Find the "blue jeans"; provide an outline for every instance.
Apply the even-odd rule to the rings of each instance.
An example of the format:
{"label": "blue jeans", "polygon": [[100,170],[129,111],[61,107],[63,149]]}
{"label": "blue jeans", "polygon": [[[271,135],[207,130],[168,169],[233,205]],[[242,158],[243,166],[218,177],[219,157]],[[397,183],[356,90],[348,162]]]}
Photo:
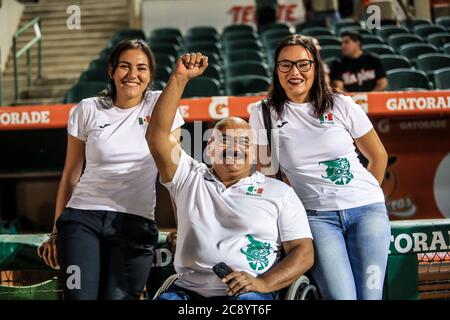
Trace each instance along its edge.
{"label": "blue jeans", "polygon": [[196,293],[177,286],[173,284],[169,289],[161,294],[156,300],[219,300],[223,301],[226,300],[230,301],[237,300],[274,300],[274,293],[267,293],[251,292],[245,293],[235,296],[219,296],[207,298],[200,295]]}
{"label": "blue jeans", "polygon": [[388,253],[390,242],[390,225],[385,204],[380,202],[368,205],[339,211],[326,211],[306,210],[312,233],[315,252],[315,262],[310,272],[319,289],[322,299],[345,300],[382,300],[384,278],[387,264]]}

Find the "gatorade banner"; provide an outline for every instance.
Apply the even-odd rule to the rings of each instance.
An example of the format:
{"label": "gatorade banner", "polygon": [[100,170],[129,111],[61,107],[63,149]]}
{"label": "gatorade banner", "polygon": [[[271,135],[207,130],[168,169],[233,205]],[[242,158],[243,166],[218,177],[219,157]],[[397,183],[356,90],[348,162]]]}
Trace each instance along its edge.
{"label": "gatorade banner", "polygon": [[[424,115],[437,115],[450,114],[450,90],[444,91],[389,92],[351,94],[353,99],[362,106],[369,116],[401,116]],[[10,107],[0,107],[0,130],[22,130],[48,128],[66,128],[70,112],[75,104],[67,104],[63,105],[30,106]],[[187,122],[198,121],[211,121],[233,116],[241,117],[245,119],[249,118],[250,104],[261,100],[265,96],[231,97],[224,96],[220,97],[181,99],[179,109],[180,113]]]}
{"label": "gatorade banner", "polygon": [[386,92],[359,94],[353,94],[352,96],[355,101],[366,109],[369,115],[398,115],[402,116],[411,115],[423,115],[449,113],[450,111],[450,91],[413,91],[411,92]]}

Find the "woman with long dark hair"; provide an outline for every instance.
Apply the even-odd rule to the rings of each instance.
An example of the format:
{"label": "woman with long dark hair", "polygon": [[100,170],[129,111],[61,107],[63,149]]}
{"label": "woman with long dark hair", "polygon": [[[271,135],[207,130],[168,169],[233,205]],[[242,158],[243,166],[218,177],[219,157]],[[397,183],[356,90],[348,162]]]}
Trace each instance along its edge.
{"label": "woman with long dark hair", "polygon": [[[390,227],[383,193],[380,187],[387,162],[387,154],[365,112],[349,97],[334,92],[325,82],[322,60],[311,38],[293,34],[280,43],[276,49],[274,58],[273,81],[266,103],[253,106],[249,122],[258,132],[259,155],[266,155],[268,142],[265,133],[263,108],[268,107],[273,130],[272,152],[276,154],[283,172],[306,208],[314,240],[315,260],[311,273],[324,299],[381,299],[390,239]],[[359,162],[355,148],[355,144],[369,161],[367,169]],[[260,158],[260,163],[265,163],[265,159]]]}
{"label": "woman with long dark hair", "polygon": [[[155,61],[149,46],[143,40],[127,40],[120,43],[113,51],[109,59],[109,87],[104,96],[84,99],[73,109],[68,124],[68,143],[65,164],[57,196],[53,234],[37,251],[49,266],[56,268],[60,266],[65,299],[139,299],[149,275],[158,238],[158,230],[154,217],[156,199],[155,188],[157,169],[145,138],[146,127],[151,123],[151,112],[161,92],[149,90],[155,73]],[[177,129],[184,123],[181,115],[177,114],[172,129]],[[86,165],[83,172],[83,163],[86,158]]]}

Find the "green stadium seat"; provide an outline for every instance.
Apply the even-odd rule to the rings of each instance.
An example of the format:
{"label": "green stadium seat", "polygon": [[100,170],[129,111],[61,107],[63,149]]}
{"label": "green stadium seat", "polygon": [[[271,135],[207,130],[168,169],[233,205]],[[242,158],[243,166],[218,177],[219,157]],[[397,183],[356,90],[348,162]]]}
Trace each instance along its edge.
{"label": "green stadium seat", "polygon": [[186,43],[186,50],[189,52],[195,52],[199,51],[203,53],[205,51],[214,52],[220,55],[222,50],[221,43],[217,42],[218,43],[203,41],[198,41],[200,42],[196,42]]}
{"label": "green stadium seat", "polygon": [[284,29],[290,32],[291,33],[295,30],[294,28],[287,24],[282,22],[274,22],[276,23],[272,23],[264,25],[260,28],[259,32],[261,33],[269,29]]}
{"label": "green stadium seat", "polygon": [[169,44],[176,45],[180,47],[184,47],[184,42],[183,38],[175,34],[156,34],[149,37],[148,37],[147,41],[150,47],[152,47],[154,43],[155,44]]}
{"label": "green stadium seat", "polygon": [[450,67],[447,67],[435,70],[433,74],[434,78],[435,88],[438,89],[450,89]]}
{"label": "green stadium seat", "polygon": [[223,41],[225,46],[227,43],[239,40],[254,41],[259,40],[259,35],[255,32],[250,32],[244,31],[242,32],[230,32],[227,34],[223,35]]}
{"label": "green stadium seat", "polygon": [[283,39],[291,35],[292,34],[288,31],[284,29],[268,29],[261,33],[261,38],[263,42],[264,43],[265,43],[273,39]]}
{"label": "green stadium seat", "polygon": [[147,38],[146,37],[143,31],[139,29],[125,29],[118,31],[112,36],[111,41],[112,44],[115,45],[124,40],[133,39],[141,39],[145,40]]}
{"label": "green stadium seat", "polygon": [[372,34],[363,34],[361,35],[362,45],[375,44],[383,44],[385,43],[383,39],[380,36]]}
{"label": "green stadium seat", "polygon": [[322,46],[321,50],[320,51],[321,58],[325,60],[326,59],[332,57],[340,57],[342,54],[342,50],[340,46]]}
{"label": "green stadium seat", "polygon": [[370,52],[377,55],[386,54],[393,54],[395,53],[393,48],[391,46],[384,44],[371,44],[367,45],[364,45],[362,46],[362,50]]}
{"label": "green stadium seat", "polygon": [[303,29],[307,28],[316,27],[322,27],[326,28],[327,26],[325,21],[324,20],[322,21],[306,21],[306,22],[295,25],[295,27],[296,33],[300,33],[301,34]]}
{"label": "green stadium seat", "polygon": [[105,70],[106,73],[108,66],[108,61],[105,59],[101,58],[97,58],[97,59],[92,60],[89,65],[89,69]]}
{"label": "green stadium seat", "polygon": [[207,50],[203,50],[202,53],[206,56],[208,57],[208,62],[209,64],[212,63],[220,65],[222,64],[222,59],[220,55],[218,53]]}
{"label": "green stadium seat", "polygon": [[195,78],[189,81],[185,88],[183,94],[183,98],[201,97],[205,97],[218,96],[222,95],[223,93],[220,88],[220,83],[218,80],[206,77],[198,77],[200,78]]}
{"label": "green stadium seat", "polygon": [[405,56],[407,58],[413,63],[415,64],[416,58],[420,55],[426,53],[436,53],[438,52],[437,48],[433,45],[428,43],[408,43],[410,44],[405,44],[401,46],[399,51],[401,55]]}
{"label": "green stadium seat", "polygon": [[161,80],[155,79],[152,83],[152,90],[161,91],[165,88],[166,84],[167,83]]}
{"label": "green stadium seat", "polygon": [[450,55],[450,43],[446,43],[448,44],[444,44],[442,47],[442,49],[443,53]]}
{"label": "green stadium seat", "polygon": [[95,82],[87,81],[85,82],[80,82],[76,84],[67,91],[65,96],[64,103],[78,103],[83,99],[97,96],[103,90],[107,88],[105,82]]}
{"label": "green stadium seat", "polygon": [[339,35],[342,28],[349,27],[361,27],[361,24],[358,22],[351,20],[343,20],[336,22],[334,25],[334,33],[337,35]]}
{"label": "green stadium seat", "polygon": [[431,21],[426,19],[416,18],[415,18],[411,20],[404,20],[401,24],[401,25],[411,31],[413,31],[413,29],[415,26],[424,25],[432,25]]}
{"label": "green stadium seat", "polygon": [[95,69],[89,69],[85,71],[80,75],[79,82],[102,82],[106,84],[104,85],[107,85],[109,78],[108,74],[106,69],[99,69],[93,68]]}
{"label": "green stadium seat", "polygon": [[233,25],[229,25],[223,28],[222,35],[224,36],[230,33],[239,32],[248,32],[253,33],[254,31],[253,27],[249,25],[243,24],[237,24]]}
{"label": "green stadium seat", "polygon": [[389,19],[383,19],[381,20],[380,21],[380,27],[393,26],[397,26],[398,24],[397,25],[397,20]]}
{"label": "green stadium seat", "polygon": [[445,28],[446,28],[450,27],[450,16],[445,16],[443,17],[439,17],[435,19],[436,24],[441,26]]}
{"label": "green stadium seat", "polygon": [[422,70],[404,69],[394,69],[386,72],[388,80],[388,91],[401,91],[408,88],[419,88],[427,90],[431,89],[431,85],[427,76]]}
{"label": "green stadium seat", "polygon": [[183,38],[181,31],[177,28],[165,27],[167,28],[159,28],[152,30],[151,34],[150,32],[150,37],[157,36],[166,36],[173,35],[178,37]]}
{"label": "green stadium seat", "polygon": [[211,42],[216,43],[220,41],[220,36],[216,33],[195,33],[188,35],[184,38],[186,44],[198,42]]}
{"label": "green stadium seat", "polygon": [[358,32],[360,35],[365,34],[370,34],[372,33],[368,30],[360,26],[348,26],[340,28],[339,33],[340,36],[343,32],[349,31]]}
{"label": "green stadium seat", "polygon": [[390,54],[382,54],[384,55],[379,55],[379,58],[385,71],[386,71],[399,68],[411,68],[411,66],[410,62],[407,58],[400,55]]}
{"label": "green stadium seat", "polygon": [[186,38],[203,34],[214,34],[219,35],[216,28],[211,26],[195,26],[197,27],[192,27],[187,30],[186,33]]}
{"label": "green stadium seat", "polygon": [[400,47],[405,44],[412,43],[419,43],[423,42],[421,37],[417,35],[413,34],[393,34],[388,37],[387,43],[397,52],[399,52]]}
{"label": "green stadium seat", "polygon": [[168,66],[159,66],[156,68],[156,72],[155,79],[160,80],[161,80],[167,83],[169,79],[172,72],[172,68]]}
{"label": "green stadium seat", "polygon": [[265,43],[265,46],[266,50],[270,51],[270,52],[275,50],[278,45],[284,40],[282,39],[272,39]]}
{"label": "green stadium seat", "polygon": [[435,33],[428,36],[427,37],[427,42],[428,42],[434,45],[438,48],[439,48],[443,47],[446,43],[450,43],[450,33]]}
{"label": "green stadium seat", "polygon": [[339,46],[341,45],[341,41],[338,37],[334,36],[324,35],[320,35],[322,36],[317,36],[315,37],[318,41],[321,47],[326,46],[332,45],[335,46]]}
{"label": "green stadium seat", "polygon": [[238,50],[230,52],[225,53],[225,63],[228,64],[235,62],[248,60],[246,61],[251,61],[263,63],[265,61],[265,57],[263,53],[260,51],[241,49],[243,50]]}
{"label": "green stadium seat", "polygon": [[175,57],[171,55],[163,54],[159,53],[161,54],[154,54],[155,59],[157,67],[163,66],[167,66],[168,67],[173,68],[174,65],[176,61]]}
{"label": "green stadium seat", "polygon": [[418,87],[406,87],[408,88],[404,88],[401,90],[407,92],[416,91],[424,91],[425,89]]}
{"label": "green stadium seat", "polygon": [[440,53],[425,53],[427,54],[422,54],[418,56],[416,60],[417,68],[426,72],[428,76],[432,75],[432,73],[436,70],[446,67],[450,66],[450,55],[448,55]]}
{"label": "green stadium seat", "polygon": [[262,46],[262,42],[257,39],[235,39],[237,40],[224,41],[224,47],[225,51],[229,50],[229,49],[233,50],[240,49],[239,46],[243,49],[248,49],[259,50]]}
{"label": "green stadium seat", "polygon": [[221,81],[223,80],[221,68],[218,64],[211,63],[208,63],[208,66],[202,75],[202,76],[215,79]]}
{"label": "green stadium seat", "polygon": [[329,35],[333,35],[333,34],[328,28],[322,27],[310,27],[302,30],[301,33],[303,35],[310,36]]}
{"label": "green stadium seat", "polygon": [[242,49],[259,51],[262,50],[262,43],[258,40],[259,41],[255,41],[237,40],[239,41],[234,41],[226,44],[225,51],[226,52],[232,52],[238,50],[242,50]]}
{"label": "green stadium seat", "polygon": [[231,63],[226,66],[225,71],[226,78],[228,79],[243,75],[255,75],[268,76],[269,72],[267,64],[259,62],[253,61],[240,61],[238,62]]}
{"label": "green stadium seat", "polygon": [[165,43],[159,44],[155,43],[157,44],[153,44],[151,48],[154,54],[166,54],[171,55],[175,57],[177,57],[179,56],[181,52],[181,48],[177,45]]}
{"label": "green stadium seat", "polygon": [[266,58],[269,66],[272,67],[274,63],[273,58],[274,60],[274,54],[276,50],[276,47],[272,47],[274,48],[266,48],[265,52],[266,54]]}
{"label": "green stadium seat", "polygon": [[112,52],[114,49],[114,47],[110,46],[106,46],[108,47],[103,48],[99,54],[99,58],[104,60],[107,61],[109,60],[109,57]]}
{"label": "green stadium seat", "polygon": [[425,39],[427,36],[435,33],[439,33],[446,32],[446,30],[445,28],[441,26],[431,25],[420,25],[415,27],[414,26],[413,32],[421,37]]}
{"label": "green stadium seat", "polygon": [[246,76],[241,76],[230,79],[227,80],[227,94],[231,96],[239,96],[253,94],[258,94],[268,90],[270,83],[270,79],[264,76],[250,75],[244,75]]}
{"label": "green stadium seat", "polygon": [[405,27],[401,27],[388,25],[388,26],[381,27],[381,28],[376,31],[377,32],[375,33],[383,39],[388,39],[389,37],[390,36],[396,34],[408,34],[409,32],[409,30]]}
{"label": "green stadium seat", "polygon": [[327,64],[327,66],[330,68],[333,62],[338,60],[340,58],[336,57],[330,57],[322,60]]}
{"label": "green stadium seat", "polygon": [[130,33],[129,35],[123,34],[125,35],[120,35],[114,36],[108,41],[107,46],[115,47],[121,42],[126,40],[139,39],[146,41],[145,35],[142,39],[142,37],[138,37],[132,36],[134,35]]}

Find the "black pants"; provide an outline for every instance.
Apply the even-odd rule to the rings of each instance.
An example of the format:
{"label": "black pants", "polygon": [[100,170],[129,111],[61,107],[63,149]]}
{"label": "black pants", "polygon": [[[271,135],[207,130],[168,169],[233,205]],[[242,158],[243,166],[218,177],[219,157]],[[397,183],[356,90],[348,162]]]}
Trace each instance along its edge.
{"label": "black pants", "polygon": [[158,237],[158,231],[155,221],[131,214],[107,211],[85,210],[66,208],[56,223],[58,234],[57,242],[59,263],[61,268],[61,276],[65,299],[76,300],[115,299],[138,299],[142,292],[150,272]]}

